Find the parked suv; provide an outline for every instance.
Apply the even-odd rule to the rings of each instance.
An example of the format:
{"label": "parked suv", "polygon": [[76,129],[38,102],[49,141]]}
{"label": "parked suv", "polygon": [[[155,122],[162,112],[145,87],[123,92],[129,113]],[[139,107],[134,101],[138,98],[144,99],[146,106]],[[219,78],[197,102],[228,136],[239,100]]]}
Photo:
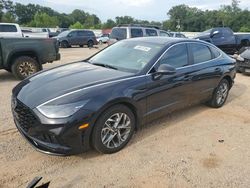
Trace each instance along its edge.
{"label": "parked suv", "polygon": [[144,26],[136,24],[130,24],[126,25],[120,25],[118,26],[113,28],[110,36],[110,40],[109,43],[111,43],[111,44],[117,41],[130,38],[142,37],[157,36],[161,36],[161,31],[160,33],[159,27],[153,26]]}
{"label": "parked suv", "polygon": [[87,47],[92,47],[98,43],[96,39],[96,37],[93,31],[87,30],[72,30],[68,31],[65,31],[61,33],[56,37],[59,42],[60,46],[64,48],[67,48],[72,46],[73,45],[78,45],[81,47],[83,47],[85,45],[89,46]]}

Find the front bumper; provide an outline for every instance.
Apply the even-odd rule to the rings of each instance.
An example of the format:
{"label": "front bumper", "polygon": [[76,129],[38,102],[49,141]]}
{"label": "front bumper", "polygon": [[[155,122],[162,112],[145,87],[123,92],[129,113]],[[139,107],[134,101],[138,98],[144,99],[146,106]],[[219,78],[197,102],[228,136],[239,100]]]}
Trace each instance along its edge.
{"label": "front bumper", "polygon": [[26,106],[16,99],[12,99],[17,101],[15,105],[12,104],[12,111],[15,123],[17,128],[24,138],[37,150],[43,153],[54,155],[69,155],[78,154],[88,150],[90,146],[89,141],[91,131],[90,127],[82,131],[78,129],[79,125],[88,122],[90,116],[86,115],[85,118],[72,117],[64,120],[48,119],[39,114],[39,116]]}

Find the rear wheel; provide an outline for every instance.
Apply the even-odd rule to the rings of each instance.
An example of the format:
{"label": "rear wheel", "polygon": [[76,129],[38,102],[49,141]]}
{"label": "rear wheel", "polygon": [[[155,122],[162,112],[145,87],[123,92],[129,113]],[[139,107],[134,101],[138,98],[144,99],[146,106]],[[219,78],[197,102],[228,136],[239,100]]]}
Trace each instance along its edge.
{"label": "rear wheel", "polygon": [[64,48],[69,48],[69,43],[66,41],[62,41],[61,43],[61,47]]}
{"label": "rear wheel", "polygon": [[31,75],[41,70],[41,68],[39,64],[36,60],[31,57],[27,56],[23,56],[16,58],[16,59],[13,64],[11,68],[11,71],[16,78],[21,80],[26,78]]}
{"label": "rear wheel", "polygon": [[91,48],[94,46],[94,43],[91,39],[90,41],[88,41],[87,45],[90,49]]}
{"label": "rear wheel", "polygon": [[230,88],[229,86],[229,82],[225,79],[224,79],[219,83],[218,87],[215,90],[213,94],[212,98],[209,102],[209,105],[214,108],[218,108],[222,107],[225,103],[227,99],[229,92]]}
{"label": "rear wheel", "polygon": [[95,125],[92,136],[92,143],[95,149],[100,152],[102,153],[109,154],[117,152],[124,148],[129,141],[133,135],[135,128],[135,117],[131,110],[127,107],[123,105],[117,105],[110,108],[103,113],[102,114],[98,119]]}

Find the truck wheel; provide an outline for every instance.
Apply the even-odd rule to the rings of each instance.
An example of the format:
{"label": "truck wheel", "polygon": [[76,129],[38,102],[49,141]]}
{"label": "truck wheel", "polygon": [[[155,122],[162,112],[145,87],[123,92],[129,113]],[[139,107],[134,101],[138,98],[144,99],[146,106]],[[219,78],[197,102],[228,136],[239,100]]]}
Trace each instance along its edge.
{"label": "truck wheel", "polygon": [[68,48],[69,47],[69,43],[66,41],[62,41],[61,43],[61,47],[64,48]]}
{"label": "truck wheel", "polygon": [[90,49],[91,48],[94,46],[94,43],[91,39],[90,41],[88,41],[87,45]]}
{"label": "truck wheel", "polygon": [[21,80],[26,78],[31,75],[41,70],[41,68],[38,62],[34,59],[28,56],[23,56],[16,58],[11,68],[11,70],[13,74],[16,78]]}

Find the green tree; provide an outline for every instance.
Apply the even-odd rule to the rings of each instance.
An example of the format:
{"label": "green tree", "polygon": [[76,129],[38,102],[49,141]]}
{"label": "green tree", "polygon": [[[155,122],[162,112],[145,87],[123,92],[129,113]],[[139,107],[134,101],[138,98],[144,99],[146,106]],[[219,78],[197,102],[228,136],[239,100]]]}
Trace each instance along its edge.
{"label": "green tree", "polygon": [[70,29],[84,29],[83,23],[82,25],[78,20],[78,22],[74,23],[76,24],[70,25]]}
{"label": "green tree", "polygon": [[36,13],[34,17],[34,20],[30,22],[30,24],[29,25],[33,27],[57,27],[59,23],[58,19],[56,18],[58,17],[52,17],[45,13]]}
{"label": "green tree", "polygon": [[110,29],[116,26],[115,20],[114,22],[112,19],[108,19],[102,26],[103,29]]}
{"label": "green tree", "polygon": [[118,16],[115,18],[116,22],[117,25],[122,24],[129,24],[134,23],[135,20],[133,20],[135,19],[129,16],[122,16],[120,17]]}

